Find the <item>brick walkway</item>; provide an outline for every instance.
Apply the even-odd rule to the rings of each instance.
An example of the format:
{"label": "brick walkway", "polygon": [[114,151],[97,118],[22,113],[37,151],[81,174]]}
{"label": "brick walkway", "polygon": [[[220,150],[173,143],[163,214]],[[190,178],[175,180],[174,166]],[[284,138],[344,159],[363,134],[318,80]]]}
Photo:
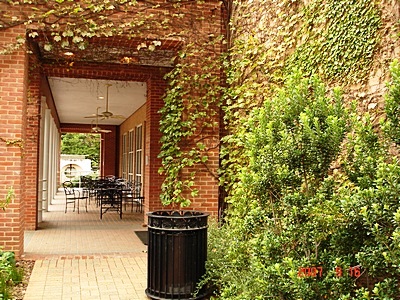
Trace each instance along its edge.
{"label": "brick walkway", "polygon": [[142,226],[143,220],[143,214],[135,212],[131,213],[130,208],[124,211],[122,221],[116,212],[111,211],[106,213],[100,221],[99,210],[92,200],[86,213],[81,203],[80,214],[72,211],[72,207],[64,214],[65,202],[63,193],[59,193],[50,208],[48,212],[43,213],[43,220],[40,224],[40,230],[25,232],[25,259],[32,259],[36,261],[24,299],[29,300],[49,299],[53,300],[62,299],[76,300],[105,299],[138,300],[149,299],[145,296],[147,265],[147,247],[139,239],[133,231],[146,229]]}

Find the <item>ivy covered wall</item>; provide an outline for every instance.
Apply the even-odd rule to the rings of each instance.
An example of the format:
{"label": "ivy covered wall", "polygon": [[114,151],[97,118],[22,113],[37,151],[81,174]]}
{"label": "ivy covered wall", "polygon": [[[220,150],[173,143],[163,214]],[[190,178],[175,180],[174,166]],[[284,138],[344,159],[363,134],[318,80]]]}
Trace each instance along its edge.
{"label": "ivy covered wall", "polygon": [[396,59],[400,53],[399,32],[399,1],[352,1],[330,0],[288,1],[261,0],[257,1],[233,1],[230,46],[226,64],[228,86],[224,95],[224,121],[229,135],[223,138],[221,175],[220,180],[226,191],[229,209],[222,225],[211,230],[208,266],[208,273],[204,282],[212,286],[218,299],[397,299],[400,294],[398,260],[400,249],[398,242],[400,202],[398,143],[394,135],[400,116],[398,112],[399,68]]}
{"label": "ivy covered wall", "polygon": [[[356,99],[360,110],[370,112],[375,118],[382,114],[383,96],[386,90],[386,84],[389,79],[389,66],[392,60],[400,55],[399,30],[399,1],[374,1],[362,0],[346,1],[328,0],[298,1],[286,0],[282,1],[262,0],[260,1],[234,1],[231,24],[231,46],[229,54],[229,62],[226,63],[229,87],[226,96],[225,118],[230,135],[225,139],[227,147],[223,155],[229,153],[232,161],[242,143],[234,139],[247,129],[241,123],[253,108],[261,105],[265,99],[274,94],[275,88],[281,86],[286,75],[291,73],[292,68],[299,68],[305,76],[316,74],[325,82],[328,88],[341,87],[345,98],[348,102]],[[232,169],[227,176],[235,176],[235,164],[227,163]],[[229,148],[231,141],[235,150]],[[236,180],[223,180],[232,183]]]}

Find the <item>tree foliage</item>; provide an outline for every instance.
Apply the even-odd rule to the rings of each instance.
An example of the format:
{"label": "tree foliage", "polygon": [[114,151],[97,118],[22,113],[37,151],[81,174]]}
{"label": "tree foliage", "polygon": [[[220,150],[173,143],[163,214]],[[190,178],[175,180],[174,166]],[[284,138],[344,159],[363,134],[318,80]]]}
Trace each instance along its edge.
{"label": "tree foliage", "polygon": [[100,134],[94,134],[72,133],[63,133],[61,139],[61,154],[80,155],[84,155],[91,160],[92,168],[98,167],[100,158],[100,148],[101,138]]}

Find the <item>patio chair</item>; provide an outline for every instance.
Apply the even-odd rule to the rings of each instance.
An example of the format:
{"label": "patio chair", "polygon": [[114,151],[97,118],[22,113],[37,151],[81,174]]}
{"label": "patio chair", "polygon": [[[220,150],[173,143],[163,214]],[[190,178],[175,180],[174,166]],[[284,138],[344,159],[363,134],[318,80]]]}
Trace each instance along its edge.
{"label": "patio chair", "polygon": [[85,205],[86,211],[87,212],[88,195],[82,190],[82,191],[79,190],[74,188],[73,183],[70,181],[65,181],[63,184],[64,191],[66,199],[65,214],[67,210],[69,204],[73,204],[73,211],[75,211],[75,207],[77,207],[77,211],[79,215],[79,209],[80,205],[79,204],[80,200],[81,200],[85,201]]}
{"label": "patio chair", "polygon": [[107,212],[112,210],[116,211],[119,215],[120,219],[122,219],[122,190],[118,188],[114,187],[110,187],[106,188],[102,188],[97,191],[97,196],[100,208],[100,219],[102,219],[103,215]]}
{"label": "patio chair", "polygon": [[89,205],[91,199],[95,198],[96,194],[95,186],[93,180],[89,177],[83,176],[82,179],[82,183],[83,193],[88,196]]}
{"label": "patio chair", "polygon": [[142,186],[141,182],[134,182],[132,183],[128,183],[129,187],[130,187],[129,191],[123,193],[123,199],[125,206],[125,211],[126,209],[126,204],[129,203],[131,204],[131,212],[133,212],[133,205],[136,204],[136,212],[140,211],[141,212],[142,212],[144,201],[144,197],[140,194],[142,194],[141,188],[142,190]]}

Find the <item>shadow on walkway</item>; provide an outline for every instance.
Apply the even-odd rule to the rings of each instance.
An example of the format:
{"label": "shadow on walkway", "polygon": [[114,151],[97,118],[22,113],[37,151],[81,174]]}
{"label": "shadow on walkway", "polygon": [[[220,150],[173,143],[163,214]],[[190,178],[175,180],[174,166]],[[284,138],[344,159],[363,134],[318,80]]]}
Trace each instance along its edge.
{"label": "shadow on walkway", "polygon": [[115,211],[106,212],[101,221],[99,209],[92,200],[86,213],[82,202],[79,213],[72,211],[72,206],[68,208],[68,212],[64,214],[65,206],[64,193],[58,193],[48,211],[43,213],[43,222],[39,224],[38,231],[25,231],[25,250],[24,259],[32,259],[36,261],[29,283],[24,300],[49,299],[86,299],[147,299],[144,292],[146,285],[147,261],[147,248],[136,235],[133,231],[146,230],[143,226],[143,213],[132,211],[129,206],[124,210],[122,220]]}

